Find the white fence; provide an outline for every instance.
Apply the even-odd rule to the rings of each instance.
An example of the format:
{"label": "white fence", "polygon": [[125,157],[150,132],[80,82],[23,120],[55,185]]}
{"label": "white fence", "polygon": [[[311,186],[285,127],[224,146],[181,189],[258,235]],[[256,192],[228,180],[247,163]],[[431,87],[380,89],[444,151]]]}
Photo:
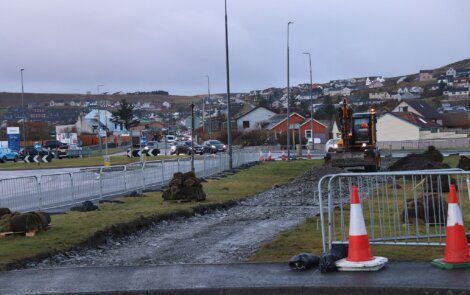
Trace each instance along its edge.
{"label": "white fence", "polygon": [[[98,199],[128,193],[135,190],[144,190],[151,187],[158,188],[167,184],[175,172],[187,172],[191,170],[191,157],[171,159],[106,167],[95,168],[74,172],[4,179],[0,179],[0,207],[7,207],[15,211],[45,210],[59,207],[68,206],[88,200]],[[195,172],[197,177],[206,177],[229,169],[229,158],[227,153],[199,156],[195,157]],[[259,160],[259,153],[253,148],[252,150],[234,150],[233,155],[233,168]]]}
{"label": "white fence", "polygon": [[466,148],[470,148],[470,138],[453,138],[455,139],[429,140],[418,140],[396,141],[386,141],[378,142],[379,149],[386,150],[392,149],[393,150],[423,150],[430,146],[434,146],[438,149],[451,149]]}

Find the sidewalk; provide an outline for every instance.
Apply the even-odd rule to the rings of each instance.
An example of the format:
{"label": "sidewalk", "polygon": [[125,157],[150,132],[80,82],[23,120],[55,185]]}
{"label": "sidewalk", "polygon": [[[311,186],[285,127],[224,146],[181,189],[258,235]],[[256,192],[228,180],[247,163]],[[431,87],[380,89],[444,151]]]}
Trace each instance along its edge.
{"label": "sidewalk", "polygon": [[290,271],[287,264],[231,264],[209,265],[179,265],[111,267],[95,268],[72,268],[12,271],[0,273],[0,294],[77,294],[81,293],[94,294],[236,294],[403,294],[470,294],[470,269],[462,270],[446,271],[434,268],[428,263],[391,262],[383,270],[372,273],[351,273],[339,272],[322,274],[317,270],[302,272]]}

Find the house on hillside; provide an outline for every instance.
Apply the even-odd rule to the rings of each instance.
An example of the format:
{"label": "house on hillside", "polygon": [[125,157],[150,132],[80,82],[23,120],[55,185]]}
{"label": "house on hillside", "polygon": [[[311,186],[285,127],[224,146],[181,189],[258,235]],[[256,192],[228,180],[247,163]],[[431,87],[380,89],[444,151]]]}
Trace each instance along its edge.
{"label": "house on hillside", "polygon": [[368,87],[372,89],[373,88],[378,88],[383,87],[383,82],[382,82],[378,80],[375,80],[371,82],[368,86]]}
{"label": "house on hillside", "polygon": [[252,109],[242,114],[235,118],[237,122],[237,126],[239,131],[248,131],[256,129],[260,129],[262,123],[267,121],[274,116],[278,114],[264,107],[259,106]]}
{"label": "house on hillside", "polygon": [[456,70],[451,67],[446,71],[446,76],[449,76],[456,77],[457,73]]}
{"label": "house on hillside", "polygon": [[111,121],[112,115],[109,111],[105,110],[99,110],[95,109],[86,114],[80,114],[77,121],[75,125],[78,134],[95,134],[102,130],[107,130],[108,132],[119,133],[126,131],[122,124],[117,124]]}
{"label": "house on hillside", "polygon": [[433,70],[420,70],[419,75],[419,80],[420,82],[424,81],[428,81],[433,79]]}
{"label": "house on hillside", "polygon": [[469,87],[457,87],[455,88],[449,88],[442,93],[450,98],[455,99],[467,98],[470,97]]}
{"label": "house on hillside", "polygon": [[417,140],[421,140],[420,132],[423,131],[437,132],[440,126],[436,123],[427,120],[421,116],[413,112],[407,111],[402,112],[396,112],[386,113],[379,117],[377,121],[377,141],[381,142],[392,141]]}
{"label": "house on hillside", "polygon": [[373,92],[369,93],[369,99],[377,99],[381,100],[390,99],[393,97],[387,92],[380,92],[372,93]]}
{"label": "house on hillside", "polygon": [[470,77],[470,69],[457,69],[456,72],[456,77]]}
{"label": "house on hillside", "polygon": [[439,125],[442,125],[442,118],[440,114],[436,110],[430,106],[425,102],[421,100],[415,99],[408,99],[399,101],[397,105],[392,109],[392,112],[398,112],[402,113],[411,112]]}

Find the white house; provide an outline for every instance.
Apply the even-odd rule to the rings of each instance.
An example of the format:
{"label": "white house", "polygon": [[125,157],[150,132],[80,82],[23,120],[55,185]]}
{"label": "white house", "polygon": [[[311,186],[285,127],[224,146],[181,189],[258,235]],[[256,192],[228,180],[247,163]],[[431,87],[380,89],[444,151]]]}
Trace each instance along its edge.
{"label": "white house", "polygon": [[121,132],[125,131],[124,127],[111,121],[113,115],[109,111],[105,110],[95,110],[91,110],[86,116],[80,116],[79,119],[75,125],[78,133],[95,133],[101,130],[107,130],[111,132]]}
{"label": "white house", "polygon": [[260,128],[260,123],[264,122],[268,120],[276,114],[272,111],[266,108],[262,107],[256,107],[245,113],[240,115],[236,118],[237,122],[237,126],[239,131],[248,131]]}
{"label": "white house", "polygon": [[405,100],[401,100],[395,107],[392,111],[393,113],[400,112],[410,112],[420,116],[428,120],[436,123],[442,126],[442,116],[433,108],[423,101],[418,99],[407,99]]}
{"label": "white house", "polygon": [[444,91],[443,94],[449,97],[450,98],[466,98],[470,96],[469,88],[459,87],[460,88],[455,87],[457,88],[451,88]]}
{"label": "white house", "polygon": [[369,93],[369,98],[372,99],[378,99],[383,100],[388,99],[392,99],[392,96],[387,92],[378,92],[374,93]]}
{"label": "white house", "polygon": [[456,70],[451,67],[452,68],[449,68],[446,72],[446,76],[451,76],[455,78],[457,74]]}

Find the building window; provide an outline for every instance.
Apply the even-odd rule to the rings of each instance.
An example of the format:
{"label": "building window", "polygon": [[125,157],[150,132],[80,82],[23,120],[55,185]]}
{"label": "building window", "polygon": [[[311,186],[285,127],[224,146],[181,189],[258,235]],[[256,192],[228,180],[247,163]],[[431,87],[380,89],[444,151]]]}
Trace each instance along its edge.
{"label": "building window", "polygon": [[312,131],[310,130],[305,130],[305,138],[311,138],[312,136]]}
{"label": "building window", "polygon": [[243,121],[243,128],[250,128],[250,121]]}
{"label": "building window", "polygon": [[401,106],[403,107],[399,107],[399,111],[402,112],[408,112],[408,106]]}

